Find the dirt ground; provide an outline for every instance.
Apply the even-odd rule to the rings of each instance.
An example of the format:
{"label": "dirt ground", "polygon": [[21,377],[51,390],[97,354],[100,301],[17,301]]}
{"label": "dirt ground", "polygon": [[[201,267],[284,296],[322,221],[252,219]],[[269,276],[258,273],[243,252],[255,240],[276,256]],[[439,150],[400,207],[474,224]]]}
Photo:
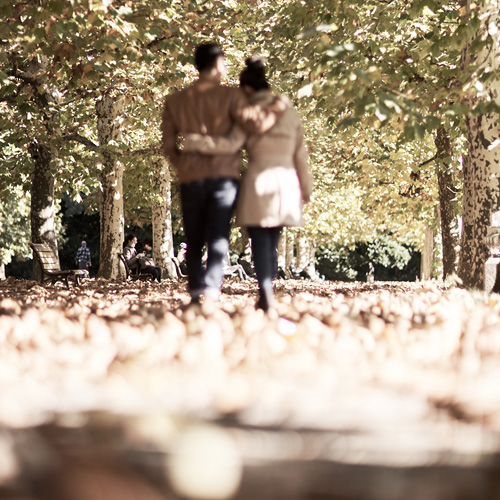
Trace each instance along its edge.
{"label": "dirt ground", "polygon": [[423,499],[430,500],[498,498],[498,451],[500,447],[500,297],[432,283],[350,283],[285,280],[276,282],[279,317],[270,318],[254,308],[257,292],[256,281],[226,280],[219,306],[212,311],[184,306],[189,301],[184,282],[119,282],[92,280],[68,290],[60,284],[43,287],[34,282],[10,279],[0,283],[0,498],[100,499],[105,488],[123,498],[220,498]]}

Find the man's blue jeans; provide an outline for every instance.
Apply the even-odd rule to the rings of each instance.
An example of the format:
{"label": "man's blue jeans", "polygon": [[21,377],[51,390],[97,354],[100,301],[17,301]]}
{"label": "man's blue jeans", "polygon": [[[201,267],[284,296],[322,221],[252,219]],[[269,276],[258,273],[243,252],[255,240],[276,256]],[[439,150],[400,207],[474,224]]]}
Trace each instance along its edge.
{"label": "man's blue jeans", "polygon": [[[229,246],[230,221],[234,211],[238,190],[238,181],[230,178],[215,178],[181,184],[181,200],[183,217],[184,231],[187,240],[186,259],[188,278],[188,287],[191,297],[196,298],[202,294],[213,299],[218,298],[222,282],[224,265]],[[206,243],[208,251],[206,269],[202,265],[203,248]]]}

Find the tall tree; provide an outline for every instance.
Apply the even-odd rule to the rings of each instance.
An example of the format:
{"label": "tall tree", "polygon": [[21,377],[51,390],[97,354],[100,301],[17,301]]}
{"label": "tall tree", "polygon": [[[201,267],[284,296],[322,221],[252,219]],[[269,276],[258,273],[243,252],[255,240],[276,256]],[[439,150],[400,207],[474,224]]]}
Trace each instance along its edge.
{"label": "tall tree", "polygon": [[[334,109],[337,116],[328,118],[332,124],[346,127],[355,138],[362,122],[377,130],[390,127],[401,137],[394,142],[397,151],[391,152],[393,158],[404,156],[404,141],[415,145],[428,143],[427,133],[445,126],[450,129],[463,129],[463,116],[480,116],[487,107],[482,99],[468,106],[462,101],[470,71],[460,66],[461,51],[468,37],[472,36],[479,26],[478,15],[463,16],[458,1],[437,2],[425,0],[415,0],[411,3],[396,1],[390,3],[357,1],[335,4],[319,0],[313,3],[288,5],[282,10],[302,19],[306,29],[299,36],[304,43],[286,59],[285,66],[305,66],[311,70],[299,91],[299,95],[316,101],[314,112],[320,107],[325,114]],[[457,162],[444,161],[443,151],[435,149],[426,157],[438,159],[439,167],[436,180],[432,180],[414,170],[412,176],[415,185],[409,189],[390,181],[386,183],[388,188],[405,195],[398,201],[391,197],[391,205],[398,204],[412,223],[407,225],[409,236],[420,223],[420,247],[423,243],[424,227],[429,225],[425,219],[420,219],[422,212],[415,212],[408,204],[407,195],[428,200],[425,217],[432,217],[436,200],[447,211],[442,230],[449,230],[450,205],[449,190],[443,188],[444,183],[449,181],[461,167]],[[369,148],[362,146],[355,159],[345,160],[358,167],[359,174],[355,184],[368,186],[373,178]],[[446,260],[446,273],[450,273],[455,259],[449,253],[454,247],[450,233],[443,236]],[[400,161],[383,161],[389,179],[401,177],[396,173],[407,167]],[[485,42],[476,39],[471,47],[474,54]],[[423,149],[422,161],[415,157],[412,162],[415,167],[424,162],[426,153]],[[441,185],[434,198],[429,196],[429,186],[434,192],[436,184]],[[426,190],[421,188],[426,178]],[[438,140],[435,147],[444,145]],[[453,155],[445,154],[457,158],[460,151]],[[458,147],[460,139],[452,146]],[[365,144],[373,143],[370,139]],[[367,219],[374,219],[366,214]]]}
{"label": "tall tree", "polygon": [[[28,135],[24,142],[33,163],[31,174],[31,183],[32,189],[30,218],[31,222],[31,241],[39,243],[46,242],[52,247],[57,255],[57,240],[55,228],[55,219],[56,209],[54,192],[57,152],[55,144],[55,138],[59,132],[60,115],[58,111],[59,93],[46,76],[48,60],[44,54],[35,55],[28,59],[25,54],[16,54],[14,50],[8,57],[12,67],[3,75],[8,76],[7,92],[3,94],[2,99],[4,103],[9,104],[21,102],[23,105],[20,110],[22,125],[26,130]],[[34,260],[33,278],[40,279],[41,271],[36,260]],[[4,137],[9,138],[6,133]]]}
{"label": "tall tree", "polygon": [[154,198],[152,204],[153,247],[153,256],[155,261],[170,278],[177,278],[177,274],[175,266],[172,260],[174,256],[174,249],[172,236],[171,197],[171,177],[167,162],[164,158],[158,157],[152,161],[154,175],[153,180]]}
{"label": "tall tree", "polygon": [[[120,274],[117,254],[122,251],[124,236],[123,197],[123,165],[114,152],[103,148],[102,155],[102,162],[99,169],[100,193],[100,222],[101,228],[100,251],[100,265],[98,276],[109,278],[116,278]],[[98,138],[101,147],[108,145],[120,139],[120,120],[123,102],[112,95],[105,95],[96,103]]]}
{"label": "tall tree", "polygon": [[[464,115],[472,107],[471,120],[493,107],[463,102],[465,87],[475,88],[459,65],[463,40],[478,30],[477,12],[467,18],[461,15],[456,1],[425,0],[382,2],[372,0],[335,3],[325,0],[302,2],[287,0],[236,3],[232,0],[138,0],[134,2],[123,0],[13,2],[0,0],[0,12],[6,21],[0,28],[0,40],[6,51],[0,51],[0,94],[2,141],[15,145],[15,154],[24,156],[14,169],[30,176],[34,163],[28,149],[32,138],[51,148],[55,190],[71,191],[76,200],[82,192],[90,203],[96,203],[98,193],[117,195],[103,186],[102,167],[105,159],[120,158],[123,167],[123,218],[127,221],[150,221],[158,187],[150,179],[156,163],[152,156],[132,154],[158,148],[160,111],[165,93],[191,81],[195,76],[190,60],[194,44],[209,39],[222,43],[230,66],[229,83],[235,84],[245,56],[256,52],[268,57],[269,75],[274,90],[289,94],[303,116],[315,179],[315,201],[307,206],[304,234],[318,245],[330,241],[353,243],[358,239],[369,239],[384,231],[422,247],[425,228],[433,223],[434,207],[445,190],[438,190],[438,180],[445,181],[460,165],[441,161],[437,178],[430,158],[436,157],[435,131],[441,126],[454,133],[449,139],[456,159]],[[124,100],[119,121],[122,135],[105,144],[99,139],[96,106],[108,94]],[[38,96],[56,90],[59,99],[45,108],[55,120],[46,137],[37,137],[46,125]],[[34,86],[19,78],[31,61],[41,60],[45,57],[48,65],[35,75],[38,83]],[[471,54],[486,45],[491,37],[471,42]],[[11,179],[20,178],[17,171],[10,172]],[[113,253],[116,241],[104,251]]]}
{"label": "tall tree", "polygon": [[500,39],[499,30],[500,20],[497,3],[489,0],[477,3],[467,2],[464,13],[466,18],[479,18],[481,22],[476,34],[464,51],[462,66],[467,73],[471,72],[471,77],[467,83],[470,88],[474,89],[474,93],[469,95],[466,102],[472,107],[482,102],[492,103],[497,106],[496,112],[488,112],[469,115],[466,120],[468,143],[468,153],[464,162],[463,229],[461,244],[459,275],[467,287],[484,288],[484,265],[489,255],[486,239],[487,226],[491,224],[491,214],[500,208],[499,164],[500,160],[498,111],[500,103],[500,83],[495,70],[500,51]]}
{"label": "tall tree", "polygon": [[457,259],[458,261],[457,249],[459,245],[459,233],[458,220],[454,205],[454,201],[456,197],[456,183],[449,168],[453,154],[450,139],[445,128],[441,124],[438,128],[435,139],[436,150],[438,187],[439,191],[439,218],[441,227],[442,245],[443,277],[444,279],[457,272]]}

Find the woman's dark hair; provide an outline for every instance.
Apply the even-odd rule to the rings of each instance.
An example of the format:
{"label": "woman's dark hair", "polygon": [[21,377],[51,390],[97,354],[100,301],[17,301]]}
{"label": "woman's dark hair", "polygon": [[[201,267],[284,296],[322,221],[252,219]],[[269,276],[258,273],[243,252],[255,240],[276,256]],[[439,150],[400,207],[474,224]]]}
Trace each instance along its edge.
{"label": "woman's dark hair", "polygon": [[135,236],[134,234],[128,234],[125,238],[124,244],[125,246],[136,237]]}
{"label": "woman's dark hair", "polygon": [[246,68],[240,73],[240,86],[249,86],[255,90],[269,89],[270,87],[267,81],[265,71],[265,66],[263,60],[257,56],[253,56],[245,59]]}
{"label": "woman's dark hair", "polygon": [[224,53],[219,45],[214,43],[203,43],[196,47],[194,56],[195,58],[195,65],[198,71],[210,70],[214,68],[219,57],[224,57]]}

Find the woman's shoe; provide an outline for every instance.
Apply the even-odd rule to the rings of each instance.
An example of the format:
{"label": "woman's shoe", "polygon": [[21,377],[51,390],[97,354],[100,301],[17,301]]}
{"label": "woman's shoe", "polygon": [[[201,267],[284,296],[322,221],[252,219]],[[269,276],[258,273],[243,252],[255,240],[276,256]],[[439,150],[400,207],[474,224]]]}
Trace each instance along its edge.
{"label": "woman's shoe", "polygon": [[272,289],[266,290],[259,290],[259,298],[256,304],[256,309],[261,309],[265,312],[269,311],[270,309],[274,308],[274,295]]}

